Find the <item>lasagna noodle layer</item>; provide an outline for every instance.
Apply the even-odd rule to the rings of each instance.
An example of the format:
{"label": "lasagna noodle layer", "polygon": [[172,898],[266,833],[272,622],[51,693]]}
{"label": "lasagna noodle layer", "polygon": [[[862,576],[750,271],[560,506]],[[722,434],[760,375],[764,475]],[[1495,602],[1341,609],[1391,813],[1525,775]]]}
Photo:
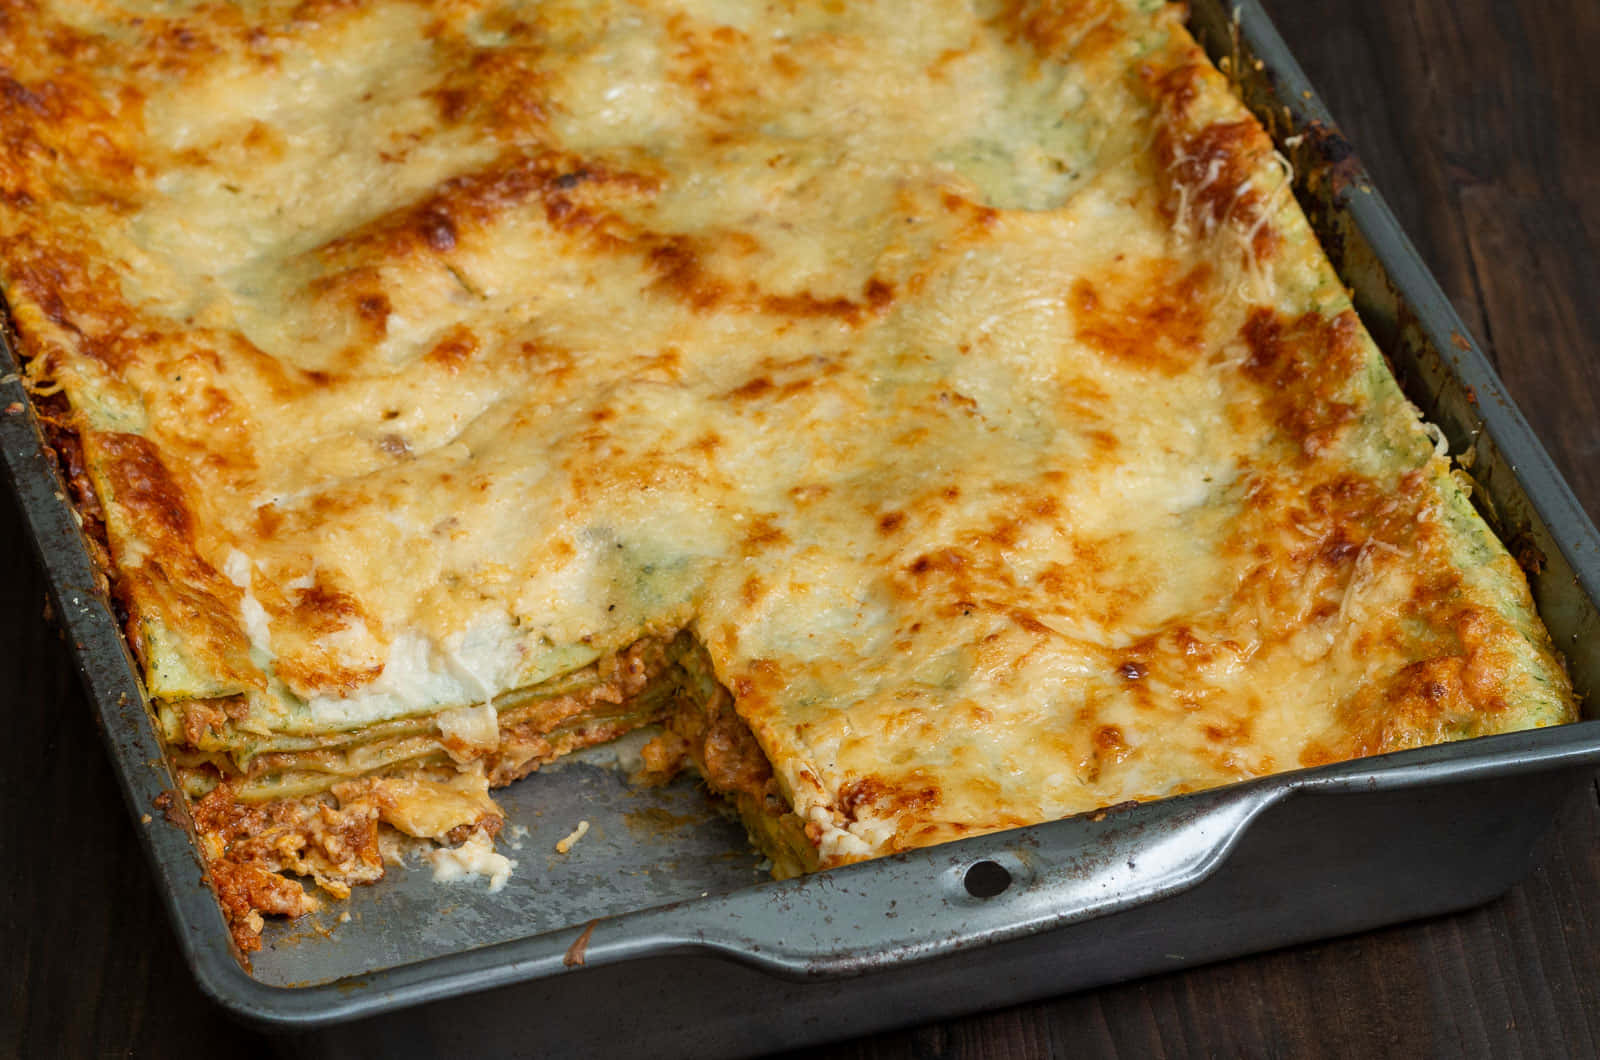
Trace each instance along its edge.
{"label": "lasagna noodle layer", "polygon": [[248,733],[229,716],[237,701],[190,701],[181,711],[166,703],[160,713],[168,742],[182,749],[179,760],[190,769],[193,786],[202,793],[219,777],[231,781],[235,798],[250,802],[315,794],[344,779],[374,773],[481,761],[495,786],[511,782],[556,757],[663,719],[679,681],[675,657],[692,649],[688,638],[644,638],[614,656],[540,685],[507,693],[486,704],[417,717],[404,717],[351,730],[313,736]]}
{"label": "lasagna noodle layer", "polygon": [[[0,273],[34,389],[65,394],[131,639],[170,740],[245,777],[264,759],[296,790],[341,770],[452,767],[442,720],[575,679],[636,644],[688,630],[705,664],[683,680],[717,686],[674,712],[672,755],[715,775],[717,750],[758,748],[771,776],[727,788],[769,843],[805,869],[1341,758],[1573,719],[1572,695],[1517,568],[1467,502],[1432,434],[1400,393],[1293,201],[1287,167],[1167,6],[1145,0],[934,0],[775,5],[734,0],[200,5],[0,0]],[[754,742],[721,741],[731,715]]]}

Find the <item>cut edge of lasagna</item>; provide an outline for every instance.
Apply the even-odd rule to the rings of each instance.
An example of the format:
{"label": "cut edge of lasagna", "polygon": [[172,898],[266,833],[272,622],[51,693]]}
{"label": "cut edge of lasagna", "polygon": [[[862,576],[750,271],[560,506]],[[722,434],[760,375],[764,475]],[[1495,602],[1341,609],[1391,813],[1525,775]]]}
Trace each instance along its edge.
{"label": "cut edge of lasagna", "polygon": [[560,756],[653,724],[640,783],[692,769],[736,810],[779,876],[1298,767],[1575,718],[1571,690],[1515,564],[1486,527],[1363,329],[1291,194],[1287,166],[1167,6],[1141,1],[864,4],[766,14],[737,4],[455,5],[445,14],[401,2],[211,8],[179,18],[105,0],[54,9],[0,0],[0,272],[27,373],[114,591],[236,941],[251,951],[267,914],[299,915],[317,902],[297,876],[338,897],[383,875],[383,830],[453,845],[491,840],[503,821],[488,792]]}

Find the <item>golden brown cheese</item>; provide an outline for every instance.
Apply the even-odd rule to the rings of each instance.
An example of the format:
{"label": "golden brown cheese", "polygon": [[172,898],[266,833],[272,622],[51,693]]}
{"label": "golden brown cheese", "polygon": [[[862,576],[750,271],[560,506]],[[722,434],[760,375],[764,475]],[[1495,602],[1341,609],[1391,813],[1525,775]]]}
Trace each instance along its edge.
{"label": "golden brown cheese", "polygon": [[0,272],[36,389],[68,395],[149,691],[188,755],[308,754],[381,730],[374,768],[481,758],[512,695],[686,629],[773,771],[728,785],[797,818],[820,866],[1361,754],[1572,719],[1571,696],[1515,566],[1473,512],[1362,328],[1288,191],[1288,168],[1184,31],[1178,10],[1145,0],[744,3],[728,0],[553,2],[155,4],[0,0]]}

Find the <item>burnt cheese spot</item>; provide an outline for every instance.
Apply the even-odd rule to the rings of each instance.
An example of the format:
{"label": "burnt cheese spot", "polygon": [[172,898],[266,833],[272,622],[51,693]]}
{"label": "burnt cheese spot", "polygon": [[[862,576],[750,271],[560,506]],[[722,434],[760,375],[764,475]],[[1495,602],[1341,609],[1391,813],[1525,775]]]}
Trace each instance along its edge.
{"label": "burnt cheese spot", "polygon": [[763,396],[774,390],[775,386],[770,379],[762,376],[750,380],[729,392],[728,397],[735,400],[746,400]]}
{"label": "burnt cheese spot", "polygon": [[750,520],[744,534],[744,540],[747,550],[752,551],[780,546],[789,542],[789,536],[777,523],[773,516],[766,514],[761,514]]}
{"label": "burnt cheese spot", "polygon": [[860,777],[845,784],[840,790],[839,807],[848,821],[856,821],[865,816],[895,816],[907,813],[925,814],[939,805],[942,800],[942,794],[937,784],[920,776],[916,770],[910,784],[876,776]]}
{"label": "burnt cheese spot", "polygon": [[1098,283],[1085,277],[1076,281],[1069,294],[1077,338],[1102,354],[1124,364],[1172,376],[1192,366],[1202,357],[1208,316],[1205,308],[1210,266],[1199,265],[1178,276],[1176,264],[1166,259],[1154,259],[1129,270],[1105,271]]}
{"label": "burnt cheese spot", "polygon": [[476,46],[455,33],[437,44],[447,55],[445,78],[427,93],[446,126],[472,125],[486,129],[501,142],[516,143],[543,132],[549,117],[547,54],[532,26],[514,19],[491,16],[503,44]]}
{"label": "burnt cheese spot", "polygon": [[1047,635],[1053,633],[1052,629],[1034,614],[1021,608],[1015,608],[1010,611],[1009,616],[1020,628],[1030,633],[1038,635]]}
{"label": "burnt cheese spot", "polygon": [[472,331],[463,325],[457,325],[440,338],[425,356],[426,360],[452,374],[458,372],[469,363],[479,347],[478,339]]}
{"label": "burnt cheese spot", "polygon": [[1168,217],[1194,234],[1205,235],[1228,223],[1253,232],[1250,252],[1262,259],[1275,252],[1280,238],[1271,224],[1257,224],[1269,204],[1268,192],[1254,176],[1266,170],[1273,158],[1273,144],[1260,125],[1250,118],[1218,121],[1196,127],[1191,110],[1195,101],[1207,94],[1207,80],[1221,78],[1195,48],[1190,60],[1164,70],[1145,70],[1144,75],[1159,112],[1153,151],[1167,181],[1161,207]]}
{"label": "burnt cheese spot", "polygon": [[368,321],[379,336],[387,332],[387,320],[391,313],[391,306],[388,297],[380,293],[359,295],[356,303],[357,313],[363,320]]}
{"label": "burnt cheese spot", "polygon": [[434,209],[423,214],[419,221],[419,229],[426,244],[435,251],[446,252],[453,250],[457,244],[457,231],[453,219],[442,209]]}
{"label": "burnt cheese spot", "polygon": [[353,596],[330,585],[319,577],[313,584],[297,593],[294,598],[292,608],[295,622],[305,629],[317,633],[329,633],[344,628],[352,618],[362,617],[363,611]]}
{"label": "burnt cheese spot", "polygon": [[934,552],[922,554],[914,559],[905,569],[914,576],[921,577],[936,573],[941,573],[955,575],[964,572],[970,564],[970,558],[964,553],[955,549],[945,549]]}
{"label": "burnt cheese spot", "polygon": [[1124,750],[1128,744],[1120,727],[1108,724],[1098,726],[1093,731],[1092,741],[1097,750],[1104,752],[1113,752]]}
{"label": "burnt cheese spot", "polygon": [[1119,5],[1108,0],[1091,0],[1069,3],[1058,0],[1008,0],[999,6],[997,21],[1009,38],[1028,44],[1040,59],[1055,62],[1071,61],[1088,64],[1111,51],[1124,39],[1123,16]]}
{"label": "burnt cheese spot", "polygon": [[1280,429],[1298,445],[1304,458],[1315,458],[1331,448],[1358,417],[1358,409],[1350,395],[1352,377],[1364,366],[1366,354],[1359,323],[1352,309],[1327,317],[1313,311],[1288,320],[1271,310],[1260,306],[1252,311],[1241,333],[1250,353],[1242,369],[1247,376],[1264,387],[1269,412]]}
{"label": "burnt cheese spot", "polygon": [[95,444],[102,455],[103,465],[107,470],[112,496],[118,506],[135,517],[144,536],[164,543],[187,545],[194,533],[194,518],[181,489],[173,478],[155,445],[143,436],[124,433],[111,433],[95,435]]}
{"label": "burnt cheese spot", "polygon": [[672,295],[696,309],[708,309],[722,301],[727,296],[728,288],[724,282],[708,274],[692,240],[683,236],[667,237],[649,251],[648,260],[658,275],[657,289]]}

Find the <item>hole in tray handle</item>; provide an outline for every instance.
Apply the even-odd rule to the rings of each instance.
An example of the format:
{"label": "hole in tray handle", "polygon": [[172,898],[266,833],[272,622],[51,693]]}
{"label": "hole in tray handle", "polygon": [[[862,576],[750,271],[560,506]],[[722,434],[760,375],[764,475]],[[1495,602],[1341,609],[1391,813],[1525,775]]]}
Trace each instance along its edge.
{"label": "hole in tray handle", "polygon": [[983,860],[975,863],[966,870],[963,880],[966,891],[975,898],[985,899],[996,897],[1004,892],[1012,883],[1012,875],[1004,866],[993,860]]}

